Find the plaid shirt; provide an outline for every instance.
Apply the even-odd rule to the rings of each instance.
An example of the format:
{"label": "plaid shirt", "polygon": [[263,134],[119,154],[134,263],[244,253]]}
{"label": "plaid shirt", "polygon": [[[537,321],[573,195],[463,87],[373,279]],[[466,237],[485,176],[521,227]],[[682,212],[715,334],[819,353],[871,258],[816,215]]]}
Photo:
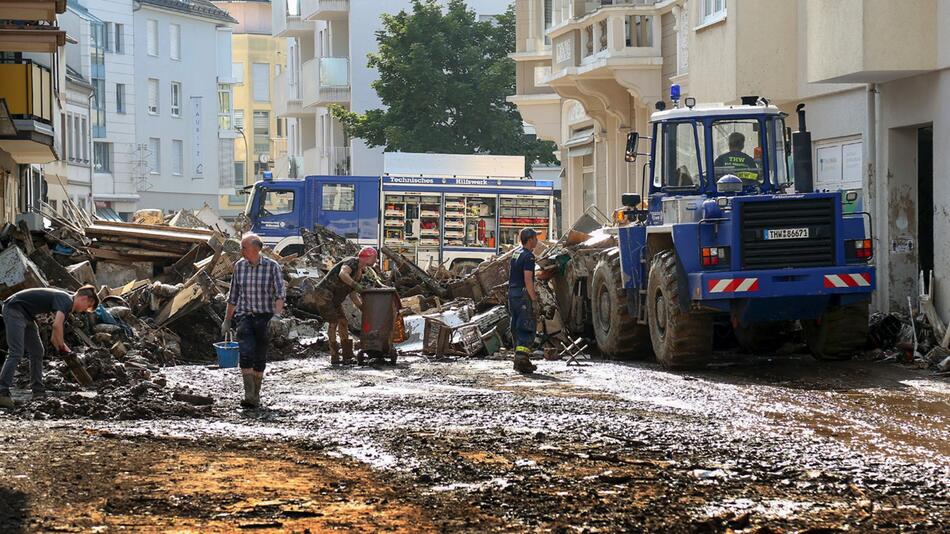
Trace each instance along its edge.
{"label": "plaid shirt", "polygon": [[257,265],[253,265],[243,258],[235,264],[228,297],[228,303],[236,306],[236,317],[247,314],[270,313],[275,313],[274,300],[285,298],[285,288],[281,268],[277,262],[269,258],[261,256]]}

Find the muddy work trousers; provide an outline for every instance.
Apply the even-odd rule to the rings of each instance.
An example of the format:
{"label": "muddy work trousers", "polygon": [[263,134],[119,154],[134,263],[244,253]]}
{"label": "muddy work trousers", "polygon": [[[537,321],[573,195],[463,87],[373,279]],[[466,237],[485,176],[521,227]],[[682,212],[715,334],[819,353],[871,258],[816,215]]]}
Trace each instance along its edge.
{"label": "muddy work trousers", "polygon": [[17,367],[21,358],[25,354],[30,358],[31,386],[34,394],[44,392],[43,375],[43,359],[45,351],[36,323],[30,316],[17,305],[8,306],[4,305],[2,310],[8,347],[8,354],[0,372],[0,395],[9,396]]}
{"label": "muddy work trousers", "polygon": [[508,308],[511,324],[511,332],[517,351],[527,352],[531,350],[534,342],[536,331],[536,323],[532,303],[530,299],[523,288],[509,288],[508,303]]}
{"label": "muddy work trousers", "polygon": [[258,372],[264,372],[266,364],[266,356],[269,340],[268,323],[274,315],[264,313],[262,314],[249,314],[238,317],[237,330],[237,340],[239,344],[240,364],[240,369],[252,369]]}

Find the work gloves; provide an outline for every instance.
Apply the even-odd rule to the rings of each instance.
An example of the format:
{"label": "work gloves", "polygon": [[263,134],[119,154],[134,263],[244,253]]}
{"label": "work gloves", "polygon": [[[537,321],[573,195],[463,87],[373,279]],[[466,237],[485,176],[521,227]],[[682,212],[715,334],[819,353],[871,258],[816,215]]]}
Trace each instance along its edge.
{"label": "work gloves", "polygon": [[229,319],[225,318],[222,323],[221,326],[221,334],[222,338],[225,338],[230,330],[231,330],[231,319]]}

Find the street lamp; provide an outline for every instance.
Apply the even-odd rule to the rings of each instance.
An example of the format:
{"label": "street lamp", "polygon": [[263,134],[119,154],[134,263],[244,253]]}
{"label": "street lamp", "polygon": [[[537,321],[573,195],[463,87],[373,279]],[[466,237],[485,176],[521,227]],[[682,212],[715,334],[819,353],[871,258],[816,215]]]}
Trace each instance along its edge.
{"label": "street lamp", "polygon": [[241,134],[244,141],[245,147],[245,158],[244,162],[245,164],[244,171],[244,186],[249,185],[247,184],[249,153],[249,147],[245,132],[243,128],[239,127],[234,128]]}

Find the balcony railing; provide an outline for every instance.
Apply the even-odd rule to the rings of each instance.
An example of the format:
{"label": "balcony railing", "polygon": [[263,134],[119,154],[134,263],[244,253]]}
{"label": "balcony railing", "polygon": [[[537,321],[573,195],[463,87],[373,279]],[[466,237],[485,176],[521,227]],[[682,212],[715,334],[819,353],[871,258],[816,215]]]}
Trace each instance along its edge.
{"label": "balcony railing", "polygon": [[319,92],[318,99],[323,102],[344,102],[349,100],[350,85],[349,76],[349,62],[348,58],[339,58],[325,57],[319,59],[319,78],[318,76]]}
{"label": "balcony railing", "polygon": [[347,18],[350,10],[350,0],[302,0],[302,18],[313,21],[320,20],[339,20]]}
{"label": "balcony railing", "polygon": [[613,59],[617,58],[630,59],[635,58],[646,59],[651,62],[662,61],[660,43],[662,34],[660,13],[654,8],[638,3],[626,5],[603,5],[593,12],[552,29],[554,76],[558,77],[558,72],[567,67],[575,67],[595,62],[602,59]]}
{"label": "balcony railing", "polygon": [[322,147],[323,156],[327,161],[328,172],[334,175],[350,175],[352,170],[350,151],[350,147]]}
{"label": "balcony railing", "polygon": [[28,60],[9,62],[0,62],[0,81],[0,98],[5,99],[10,114],[13,118],[35,120],[52,125],[53,111],[53,81],[50,69]]}

